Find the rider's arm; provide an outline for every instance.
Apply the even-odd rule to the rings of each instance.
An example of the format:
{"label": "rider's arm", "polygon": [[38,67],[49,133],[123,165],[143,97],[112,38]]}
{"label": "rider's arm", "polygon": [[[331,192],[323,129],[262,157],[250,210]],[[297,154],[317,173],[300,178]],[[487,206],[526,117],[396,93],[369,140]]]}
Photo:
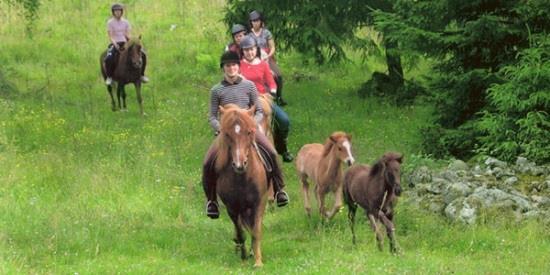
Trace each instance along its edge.
{"label": "rider's arm", "polygon": [[254,118],[259,126],[263,118],[264,113],[258,95],[259,94],[255,85],[251,83],[249,93],[250,102],[254,104],[255,108],[256,109]]}
{"label": "rider's arm", "polygon": [[272,34],[268,29],[264,29],[263,31],[263,35],[264,34],[268,44],[268,48],[270,49],[268,54],[268,58],[272,57],[275,53],[276,51],[274,39]]}
{"label": "rider's arm", "polygon": [[211,92],[210,103],[210,107],[208,119],[209,123],[215,132],[215,133],[219,132],[220,128],[220,123],[218,119],[218,110],[220,102],[219,99],[216,89],[212,89]]}
{"label": "rider's arm", "polygon": [[109,38],[109,40],[114,47],[118,49],[118,45],[115,40],[114,37],[114,28],[111,23],[113,21],[109,20],[107,24],[107,30]]}
{"label": "rider's arm", "polygon": [[269,88],[270,93],[272,93],[276,92],[277,88],[277,85],[274,79],[268,64],[266,63],[268,62],[262,62],[263,79],[264,78],[266,82],[266,83]]}
{"label": "rider's arm", "polygon": [[127,23],[127,27],[125,31],[125,37],[128,42],[130,39],[131,26],[129,22],[129,21],[126,20],[125,22]]}

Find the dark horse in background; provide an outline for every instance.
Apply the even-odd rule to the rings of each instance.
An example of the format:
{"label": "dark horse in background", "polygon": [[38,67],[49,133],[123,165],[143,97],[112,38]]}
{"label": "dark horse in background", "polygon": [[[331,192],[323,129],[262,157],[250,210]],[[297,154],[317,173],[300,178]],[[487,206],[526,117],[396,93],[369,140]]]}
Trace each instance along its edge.
{"label": "dark horse in background", "polygon": [[255,259],[255,267],[263,266],[261,250],[262,222],[267,200],[268,182],[266,171],[260,158],[258,148],[255,142],[256,124],[253,118],[255,106],[248,110],[244,110],[230,104],[225,107],[220,106],[221,126],[220,133],[216,140],[218,148],[218,152],[215,163],[215,169],[218,175],[217,184],[217,193],[226,207],[229,215],[235,227],[236,236],[234,240],[243,260],[247,258],[245,246],[245,239],[243,229],[247,229],[252,234],[252,248]]}
{"label": "dark horse in background", "polygon": [[[116,104],[112,90],[112,85],[108,85],[107,89],[111,98],[112,106],[112,110],[115,111],[119,109],[126,110],[126,93],[124,87],[126,84],[133,83],[135,87],[138,102],[141,114],[144,115],[141,91],[141,73],[143,65],[141,37],[133,38],[126,42],[119,53],[116,62],[115,60],[116,66],[113,76],[113,81],[117,83],[117,101],[118,105]],[[101,70],[104,80],[106,79],[106,69],[104,60],[107,53],[105,50],[100,57],[100,62]]]}
{"label": "dark horse in background", "polygon": [[398,252],[394,234],[395,228],[393,222],[394,213],[393,209],[397,202],[397,197],[401,194],[400,177],[400,166],[403,160],[402,154],[390,152],[385,154],[371,167],[367,165],[356,165],[351,167],[347,172],[344,179],[344,198],[349,210],[348,216],[352,233],[352,240],[355,245],[356,241],[354,228],[355,216],[358,204],[365,210],[371,226],[376,235],[378,247],[382,252],[383,246],[383,235],[378,231],[377,221],[381,220],[386,228],[387,235],[390,240],[390,250],[393,254]]}

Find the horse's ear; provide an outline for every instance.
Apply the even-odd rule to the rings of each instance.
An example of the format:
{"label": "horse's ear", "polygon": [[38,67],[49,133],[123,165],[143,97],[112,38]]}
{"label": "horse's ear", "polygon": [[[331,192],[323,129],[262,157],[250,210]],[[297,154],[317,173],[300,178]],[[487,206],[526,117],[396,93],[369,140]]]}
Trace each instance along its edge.
{"label": "horse's ear", "polygon": [[255,105],[252,105],[247,111],[248,115],[250,115],[252,117],[254,116],[256,109]]}
{"label": "horse's ear", "polygon": [[333,143],[337,143],[337,142],[336,138],[334,134],[331,134],[329,137],[330,141],[335,142]]}
{"label": "horse's ear", "polygon": [[404,155],[403,154],[399,154],[397,158],[396,159],[401,165],[403,163]]}
{"label": "horse's ear", "polygon": [[222,116],[225,111],[225,108],[221,105],[219,105],[219,111]]}

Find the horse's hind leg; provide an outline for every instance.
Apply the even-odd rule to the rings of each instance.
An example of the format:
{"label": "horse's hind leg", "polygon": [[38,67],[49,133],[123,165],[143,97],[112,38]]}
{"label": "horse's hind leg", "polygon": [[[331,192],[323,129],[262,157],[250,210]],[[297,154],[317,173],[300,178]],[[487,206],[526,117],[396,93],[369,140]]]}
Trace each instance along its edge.
{"label": "horse's hind leg", "polygon": [[119,85],[120,89],[120,93],[122,100],[122,109],[123,111],[127,111],[126,100],[126,94],[124,85]]}
{"label": "horse's hind leg", "polygon": [[396,245],[395,234],[395,228],[393,222],[392,223],[393,215],[391,213],[387,215],[380,211],[379,213],[380,217],[386,228],[387,235],[390,240],[390,252],[394,254],[398,253],[397,244]]}
{"label": "horse's hind leg", "polygon": [[307,175],[303,174],[300,175],[300,176],[302,184],[302,191],[304,199],[304,206],[306,213],[309,216],[307,217],[311,217],[311,207],[309,199],[309,184],[307,180]]}
{"label": "horse's hind leg", "polygon": [[372,229],[375,233],[378,247],[381,252],[383,249],[383,238],[379,231],[377,227],[377,223],[375,218],[373,214],[368,213],[367,215]]}

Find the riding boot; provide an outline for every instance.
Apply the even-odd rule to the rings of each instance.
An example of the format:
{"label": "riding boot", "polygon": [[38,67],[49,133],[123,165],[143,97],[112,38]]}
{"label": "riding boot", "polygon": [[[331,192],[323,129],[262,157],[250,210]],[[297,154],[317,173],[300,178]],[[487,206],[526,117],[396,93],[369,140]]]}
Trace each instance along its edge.
{"label": "riding boot", "polygon": [[203,187],[207,200],[206,208],[207,216],[213,219],[217,219],[219,216],[219,211],[216,193],[217,174],[215,170],[215,164],[217,149],[212,145],[207,154],[203,163],[203,167],[202,180]]}
{"label": "riding boot", "polygon": [[[288,194],[283,190],[285,186],[281,167],[277,161],[277,155],[275,151],[271,146],[269,142],[265,136],[261,135],[257,135],[256,140],[260,150],[260,152],[266,161],[269,162],[269,166],[271,167],[271,172],[268,171],[270,178],[273,184],[273,188],[275,193],[275,197],[278,207],[281,207],[287,205],[289,201]],[[258,138],[258,136],[262,136],[262,138]]]}
{"label": "riding boot", "polygon": [[283,106],[287,105],[287,102],[283,99],[282,95],[283,91],[283,77],[280,75],[278,75],[275,79],[277,85],[276,96],[276,102],[279,106]]}
{"label": "riding boot", "polygon": [[274,132],[274,142],[276,150],[282,157],[284,162],[292,162],[294,158],[290,152],[289,153],[287,145],[288,141],[288,137],[289,129],[288,125],[284,126],[279,123],[275,123]]}
{"label": "riding boot", "polygon": [[116,49],[111,45],[108,50],[104,60],[105,64],[105,69],[106,77],[108,78],[112,78],[114,74],[115,66],[115,61]]}

